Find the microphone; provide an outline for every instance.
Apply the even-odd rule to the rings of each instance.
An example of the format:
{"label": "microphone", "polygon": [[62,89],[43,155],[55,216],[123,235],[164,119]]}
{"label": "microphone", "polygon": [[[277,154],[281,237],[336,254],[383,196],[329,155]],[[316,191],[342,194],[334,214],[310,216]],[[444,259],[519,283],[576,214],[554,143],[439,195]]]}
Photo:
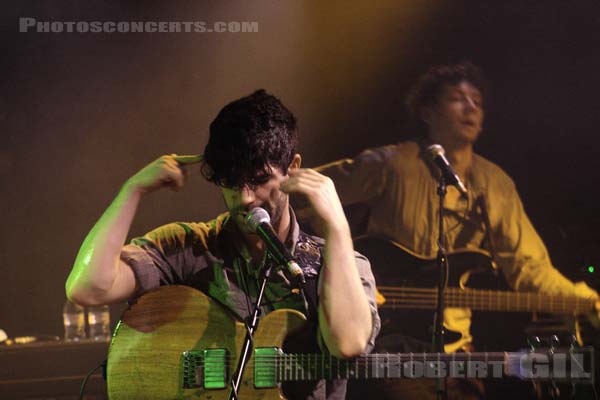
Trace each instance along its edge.
{"label": "microphone", "polygon": [[270,223],[270,217],[267,211],[259,207],[254,207],[248,214],[245,219],[247,225],[251,232],[256,233],[263,241],[267,246],[269,253],[279,265],[285,266],[294,284],[301,287],[305,284],[305,278],[302,270],[289,251],[279,239],[275,233]]}
{"label": "microphone", "polygon": [[468,192],[465,186],[445,156],[445,151],[441,145],[437,144],[434,144],[427,147],[427,151],[433,161],[441,171],[442,175],[447,183],[454,186],[458,189],[462,196],[467,197]]}

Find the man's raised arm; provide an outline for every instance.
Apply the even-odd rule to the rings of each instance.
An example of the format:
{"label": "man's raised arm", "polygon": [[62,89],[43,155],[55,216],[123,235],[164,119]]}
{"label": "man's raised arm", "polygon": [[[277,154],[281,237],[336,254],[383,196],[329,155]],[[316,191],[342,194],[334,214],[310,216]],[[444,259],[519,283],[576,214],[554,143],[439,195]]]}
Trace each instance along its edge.
{"label": "man's raised arm", "polygon": [[144,194],[166,186],[176,190],[184,186],[185,172],[182,166],[202,161],[202,156],[185,156],[169,155],[161,157],[148,165],[126,181],[113,201],[85,238],[66,283],[66,292],[68,298],[81,304],[90,305],[114,303],[128,299],[136,290],[136,281],[132,270],[120,257],[121,249],[125,242],[140,200]]}

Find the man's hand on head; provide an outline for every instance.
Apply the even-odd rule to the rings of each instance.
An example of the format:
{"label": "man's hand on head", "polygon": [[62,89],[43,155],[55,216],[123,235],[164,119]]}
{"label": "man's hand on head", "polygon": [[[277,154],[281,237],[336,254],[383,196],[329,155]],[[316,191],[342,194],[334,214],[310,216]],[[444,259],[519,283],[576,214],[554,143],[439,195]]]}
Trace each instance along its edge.
{"label": "man's hand on head", "polygon": [[126,185],[140,193],[147,193],[158,189],[162,187],[167,187],[177,191],[183,187],[187,173],[186,166],[198,163],[202,161],[203,155],[182,155],[172,154],[166,155],[160,157],[143,168],[134,175],[127,181]]}
{"label": "man's hand on head", "polygon": [[314,228],[320,236],[324,236],[332,230],[341,229],[349,229],[347,221],[333,182],[330,178],[323,175],[312,169],[294,168],[289,170],[289,177],[286,181],[282,182],[280,189],[284,192],[290,194],[297,194],[305,197],[310,206],[310,218]]}

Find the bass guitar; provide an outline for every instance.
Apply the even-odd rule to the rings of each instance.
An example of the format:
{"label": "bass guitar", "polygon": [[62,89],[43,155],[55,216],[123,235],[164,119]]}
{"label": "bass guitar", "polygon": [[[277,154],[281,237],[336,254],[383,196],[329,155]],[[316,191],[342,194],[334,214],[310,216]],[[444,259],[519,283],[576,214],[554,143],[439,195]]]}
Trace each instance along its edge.
{"label": "bass guitar", "polygon": [[[435,258],[425,258],[392,241],[378,238],[364,236],[355,239],[355,249],[368,257],[377,281],[377,288],[380,295],[378,304],[382,318],[393,327],[398,324],[398,329],[404,334],[427,342],[431,339],[433,312],[437,305],[437,289],[438,267]],[[541,312],[545,313],[579,315],[591,312],[595,309],[595,300],[569,296],[553,296],[534,293],[487,289],[473,289],[468,286],[499,287],[490,255],[486,251],[479,249],[458,249],[448,253],[449,269],[448,284],[444,292],[445,306],[483,311],[508,312]],[[446,326],[446,351],[456,351],[465,332],[453,331]]]}

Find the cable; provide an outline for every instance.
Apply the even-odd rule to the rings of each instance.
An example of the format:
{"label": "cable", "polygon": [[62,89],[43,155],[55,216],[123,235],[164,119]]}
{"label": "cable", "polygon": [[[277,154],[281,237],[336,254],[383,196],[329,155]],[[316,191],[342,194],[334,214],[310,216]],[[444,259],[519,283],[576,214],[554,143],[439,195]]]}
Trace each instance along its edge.
{"label": "cable", "polygon": [[[87,382],[93,373],[102,367],[105,372],[107,362],[106,358],[102,363],[92,369],[84,378],[80,387],[79,400],[83,400],[84,393]],[[104,371],[102,376],[106,377],[106,375]]]}

